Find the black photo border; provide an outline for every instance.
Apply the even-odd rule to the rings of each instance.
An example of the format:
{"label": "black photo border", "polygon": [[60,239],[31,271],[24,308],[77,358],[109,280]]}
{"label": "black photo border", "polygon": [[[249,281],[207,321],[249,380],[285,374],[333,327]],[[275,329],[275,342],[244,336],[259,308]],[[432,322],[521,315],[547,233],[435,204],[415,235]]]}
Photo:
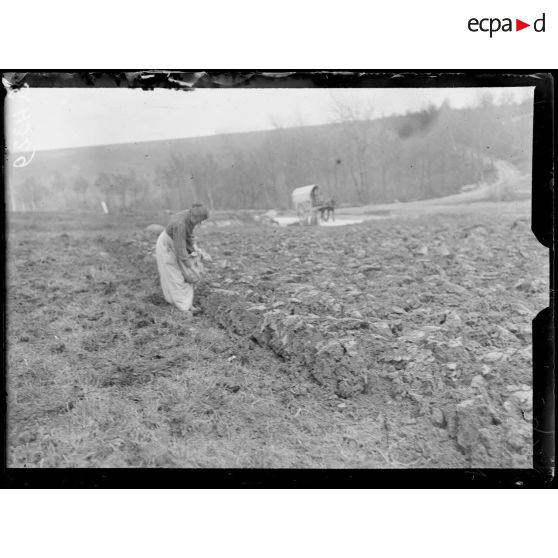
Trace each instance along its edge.
{"label": "black photo border", "polygon": [[[6,468],[7,436],[6,393],[7,351],[6,270],[3,276],[3,365],[2,384],[4,396],[1,402],[0,431],[0,487],[11,488],[327,488],[475,488],[498,487],[534,488],[555,486],[555,421],[554,338],[555,325],[554,272],[554,100],[554,70],[397,70],[393,71],[355,70],[348,71],[334,70],[136,70],[3,71],[3,76],[15,87],[130,87],[148,90],[156,88],[189,89],[200,88],[378,88],[507,87],[534,86],[532,193],[532,230],[539,242],[549,249],[550,289],[548,307],[540,311],[533,321],[533,469],[195,469],[26,469]],[[3,197],[2,257],[6,263],[6,201]],[[4,157],[2,170],[4,181],[6,177]],[[2,87],[3,101],[8,92]],[[4,148],[4,125],[1,129]]]}

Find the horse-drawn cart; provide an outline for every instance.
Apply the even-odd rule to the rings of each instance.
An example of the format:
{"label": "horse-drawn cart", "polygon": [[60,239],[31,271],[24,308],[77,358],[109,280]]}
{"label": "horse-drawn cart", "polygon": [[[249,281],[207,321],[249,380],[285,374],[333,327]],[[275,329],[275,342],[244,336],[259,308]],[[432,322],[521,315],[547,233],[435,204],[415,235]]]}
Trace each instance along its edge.
{"label": "horse-drawn cart", "polygon": [[326,200],[323,199],[319,186],[315,184],[310,185],[297,188],[292,192],[292,197],[293,205],[297,213],[300,225],[318,225],[321,220],[327,221],[330,215],[333,215],[335,202],[333,198]]}

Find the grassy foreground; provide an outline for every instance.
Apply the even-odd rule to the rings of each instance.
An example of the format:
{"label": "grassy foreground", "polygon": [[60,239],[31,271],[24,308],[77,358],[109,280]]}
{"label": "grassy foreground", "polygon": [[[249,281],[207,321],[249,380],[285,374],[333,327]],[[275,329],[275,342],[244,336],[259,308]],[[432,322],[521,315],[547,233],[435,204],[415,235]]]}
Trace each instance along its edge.
{"label": "grassy foreground", "polygon": [[[190,320],[163,301],[151,253],[138,251],[145,243],[135,243],[148,223],[165,221],[165,217],[31,214],[10,217],[8,251],[8,467],[319,467],[463,467],[469,464],[441,427],[417,419],[416,406],[381,389],[343,400],[314,381],[308,373],[252,341],[223,329],[205,315]],[[257,229],[247,226],[244,234],[255,235]],[[512,453],[504,466],[516,466]]]}

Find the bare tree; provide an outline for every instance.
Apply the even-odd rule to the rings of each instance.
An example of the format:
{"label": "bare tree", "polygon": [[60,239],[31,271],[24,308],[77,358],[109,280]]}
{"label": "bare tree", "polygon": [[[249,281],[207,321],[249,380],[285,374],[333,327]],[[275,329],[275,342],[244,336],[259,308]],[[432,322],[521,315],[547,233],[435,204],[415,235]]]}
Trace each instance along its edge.
{"label": "bare tree", "polygon": [[86,178],[81,175],[77,175],[74,179],[73,184],[73,189],[77,196],[80,200],[82,207],[87,207],[88,203],[87,202],[87,194],[90,188],[90,183]]}
{"label": "bare tree", "polygon": [[197,198],[194,185],[191,179],[192,175],[190,171],[185,157],[181,154],[173,153],[168,158],[165,164],[158,167],[156,171],[156,176],[164,190],[167,204],[175,208],[182,208],[192,204]]}
{"label": "bare tree", "polygon": [[360,203],[367,203],[370,199],[370,187],[367,169],[367,159],[370,155],[371,140],[368,123],[372,118],[375,109],[370,101],[357,102],[351,102],[338,97],[332,96],[332,109],[337,121],[341,126],[346,141],[345,152],[346,167],[353,182]]}
{"label": "bare tree", "polygon": [[110,209],[114,209],[116,204],[116,189],[115,189],[112,177],[109,174],[102,172],[97,177],[94,183],[95,187],[99,192],[103,198],[102,201],[104,201]]}
{"label": "bare tree", "polygon": [[33,175],[25,179],[21,184],[20,188],[19,188],[24,211],[37,211],[43,209],[42,203],[46,196],[46,191],[44,187]]}

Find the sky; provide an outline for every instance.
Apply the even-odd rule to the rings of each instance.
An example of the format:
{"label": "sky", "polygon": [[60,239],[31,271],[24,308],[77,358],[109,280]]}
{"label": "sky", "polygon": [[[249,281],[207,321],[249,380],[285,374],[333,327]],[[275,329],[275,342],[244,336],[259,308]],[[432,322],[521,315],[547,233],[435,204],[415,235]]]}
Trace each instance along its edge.
{"label": "sky", "polygon": [[361,89],[200,89],[188,92],[162,89],[151,91],[109,88],[31,88],[9,93],[6,104],[6,137],[8,150],[14,152],[145,141],[271,129],[277,126],[283,127],[324,124],[338,120],[339,116],[334,109],[335,104],[356,107],[361,117],[379,117],[419,110],[431,104],[440,105],[447,99],[453,108],[476,105],[483,94],[490,93],[497,102],[505,95],[511,96],[517,102],[533,96],[533,87],[517,88]]}

